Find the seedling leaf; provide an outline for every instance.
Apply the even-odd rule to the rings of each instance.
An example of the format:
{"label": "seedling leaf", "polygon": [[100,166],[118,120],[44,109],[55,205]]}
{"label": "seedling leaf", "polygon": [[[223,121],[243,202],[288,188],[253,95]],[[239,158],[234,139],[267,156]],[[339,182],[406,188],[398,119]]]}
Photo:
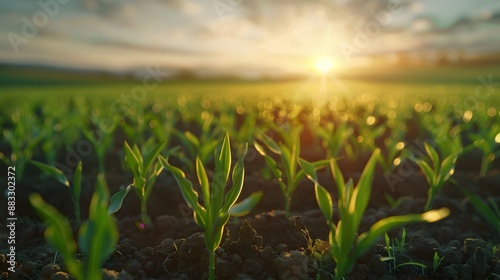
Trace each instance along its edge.
{"label": "seedling leaf", "polygon": [[320,209],[324,215],[328,225],[332,223],[333,213],[333,204],[331,196],[327,190],[321,186],[317,184],[315,184],[315,191],[316,199],[319,205]]}
{"label": "seedling leaf", "polygon": [[270,151],[274,153],[279,155],[281,154],[281,150],[278,144],[271,138],[261,131],[259,131],[258,136],[258,137],[266,146]]}
{"label": "seedling leaf", "polygon": [[132,185],[128,185],[127,187],[119,191],[112,196],[110,200],[110,204],[108,210],[108,214],[112,214],[120,210],[122,206],[124,198],[125,198],[132,188]]}
{"label": "seedling leaf", "polygon": [[41,170],[46,174],[52,177],[61,183],[69,188],[70,186],[69,181],[62,171],[59,169],[55,167],[36,161],[33,160],[30,162]]}
{"label": "seedling leaf", "polygon": [[248,197],[242,201],[238,203],[233,205],[234,206],[230,208],[229,213],[231,216],[240,217],[246,215],[257,205],[261,198],[263,194],[263,192],[259,191],[260,192],[255,192],[253,193]]}

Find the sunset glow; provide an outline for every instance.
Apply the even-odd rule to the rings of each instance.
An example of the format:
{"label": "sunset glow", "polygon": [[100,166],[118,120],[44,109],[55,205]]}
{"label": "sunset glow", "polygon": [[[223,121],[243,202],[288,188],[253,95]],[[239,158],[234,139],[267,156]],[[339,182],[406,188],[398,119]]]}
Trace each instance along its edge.
{"label": "sunset glow", "polygon": [[330,72],[334,66],[333,60],[329,57],[320,57],[315,60],[314,66],[315,70],[319,72],[324,74]]}

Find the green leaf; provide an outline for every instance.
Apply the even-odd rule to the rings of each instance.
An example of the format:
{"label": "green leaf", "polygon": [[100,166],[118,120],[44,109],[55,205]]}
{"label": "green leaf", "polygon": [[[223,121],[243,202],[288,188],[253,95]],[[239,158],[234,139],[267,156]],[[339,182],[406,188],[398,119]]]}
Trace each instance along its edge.
{"label": "green leaf", "polygon": [[86,279],[101,279],[102,274],[101,270],[101,266],[113,251],[118,240],[118,230],[113,217],[107,214],[109,193],[106,181],[105,182],[104,174],[100,173],[97,180],[96,188],[91,201],[89,209],[89,218],[80,228],[78,241],[79,247],[83,254],[87,257],[86,270]]}
{"label": "green leaf", "polygon": [[82,172],[82,164],[81,160],[78,164],[76,169],[75,172],[73,180],[73,185],[71,186],[74,199],[75,199],[75,203],[78,203],[79,206],[79,201],[81,193]]}
{"label": "green leaf", "polygon": [[45,237],[52,246],[63,255],[65,263],[70,273],[78,279],[83,279],[80,274],[80,264],[73,259],[76,252],[77,246],[74,240],[71,227],[67,219],[52,206],[46,203],[39,194],[31,194],[29,199],[32,205],[48,226],[45,232]]}
{"label": "green leaf", "polygon": [[447,208],[440,208],[442,209],[428,211],[422,214],[412,214],[400,216],[394,216],[385,218],[380,220],[373,225],[368,232],[363,233],[359,238],[356,247],[355,258],[361,257],[365,253],[374,245],[378,238],[388,231],[392,229],[409,223],[424,222],[434,222],[442,219],[446,217],[450,214],[450,210]]}
{"label": "green leaf", "polygon": [[148,172],[147,171],[150,167],[155,159],[157,159],[157,158],[160,153],[164,148],[167,142],[166,139],[159,144],[145,157],[144,166],[144,172]]}
{"label": "green leaf", "polygon": [[345,183],[342,172],[341,171],[335,159],[331,157],[330,162],[330,166],[333,177],[337,184],[337,188],[339,197],[339,200],[345,201],[344,193],[345,195]]}
{"label": "green leaf", "polygon": [[453,172],[457,158],[457,156],[455,155],[449,155],[449,156],[445,158],[441,164],[440,168],[441,176],[440,175],[442,183],[444,183],[453,173]]}
{"label": "green leaf", "polygon": [[333,213],[333,204],[332,199],[328,191],[317,183],[315,183],[315,192],[316,200],[328,224],[332,223]]}
{"label": "green leaf", "polygon": [[425,177],[428,183],[430,188],[434,188],[435,186],[435,175],[433,170],[429,165],[428,163],[421,159],[415,159],[414,162],[418,165]]}
{"label": "green leaf", "polygon": [[223,203],[225,186],[227,182],[229,176],[231,164],[231,151],[229,135],[230,134],[226,133],[221,149],[219,157],[216,159],[215,172],[212,184],[211,196],[211,200],[210,204],[213,209],[221,209]]}
{"label": "green leaf", "polygon": [[229,134],[227,133],[226,133],[221,149],[220,155],[219,157],[219,161],[221,165],[218,165],[223,169],[218,169],[223,172],[225,180],[226,181],[228,180],[231,166],[231,151]]}
{"label": "green leaf", "polygon": [[125,156],[125,160],[130,170],[133,172],[135,178],[140,176],[139,165],[139,160],[132,149],[131,148],[125,140],[124,144]]}
{"label": "green leaf", "polygon": [[110,200],[110,204],[108,210],[108,214],[112,214],[115,213],[121,209],[123,202],[123,201],[126,196],[130,191],[132,189],[132,185],[128,185],[127,187],[119,191],[112,196]]}
{"label": "green leaf", "polygon": [[298,134],[299,133],[293,133],[292,136],[292,145],[290,153],[290,170],[291,178],[296,174],[297,162],[300,155],[300,138]]}
{"label": "green leaf", "polygon": [[153,173],[151,174],[148,180],[146,185],[145,196],[145,200],[148,201],[152,191],[152,188],[156,180],[159,175],[163,170],[164,168],[159,162],[155,163],[155,164]]}
{"label": "green leaf", "polygon": [[253,193],[248,197],[242,201],[238,203],[233,205],[229,210],[229,214],[232,216],[239,217],[247,215],[258,203],[260,200],[263,194],[263,192],[259,191],[260,192],[255,192]]}
{"label": "green leaf", "polygon": [[470,191],[466,189],[461,187],[461,189],[467,197],[476,210],[476,211],[480,213],[483,218],[498,231],[500,231],[500,217],[497,215],[495,213],[481,198]]}
{"label": "green leaf", "polygon": [[206,234],[206,239],[207,249],[213,252],[218,248],[221,242],[224,230],[224,227],[227,223],[229,221],[230,215],[226,214],[222,214],[216,218],[211,228],[205,230]]}
{"label": "green leaf", "polygon": [[263,156],[267,156],[267,155],[264,149],[261,145],[256,142],[253,143],[253,144],[256,150],[259,154]]}
{"label": "green leaf", "polygon": [[313,183],[318,184],[316,169],[312,164],[307,161],[302,159],[303,158],[299,158],[298,161],[300,166],[306,175],[308,179],[310,179]]}
{"label": "green leaf", "polygon": [[69,182],[67,178],[61,170],[55,167],[36,161],[32,160],[31,163],[41,170],[46,174],[52,177],[64,185],[69,188],[70,186]]}
{"label": "green leaf", "polygon": [[200,146],[200,142],[198,138],[195,135],[188,131],[187,130],[184,134],[188,141],[194,146],[198,149]]}
{"label": "green leaf", "polygon": [[287,147],[283,146],[281,152],[282,150],[281,157],[281,161],[287,182],[287,183],[292,182],[293,178],[292,177],[296,174],[292,173],[292,165],[296,164],[293,162],[291,162],[292,158],[290,150]]}
{"label": "green leaf", "polygon": [[[191,182],[185,178],[185,174],[182,170],[169,164],[167,160],[160,155],[159,158],[160,162],[164,167],[166,169],[171,172],[174,177],[180,188],[181,193],[184,199],[190,208],[194,210],[199,216],[203,210],[201,206],[198,201],[198,193],[194,189]],[[205,217],[200,217],[203,218]]]}
{"label": "green leaf", "polygon": [[210,194],[209,183],[207,175],[204,167],[199,157],[197,157],[196,160],[196,171],[198,179],[202,192],[205,203],[209,202],[210,200]]}
{"label": "green leaf", "polygon": [[282,171],[278,168],[277,163],[273,158],[267,155],[265,155],[264,158],[267,165],[270,169],[273,174],[274,177],[280,181],[281,181],[282,177]]}
{"label": "green leaf", "polygon": [[132,148],[132,150],[137,160],[138,164],[138,168],[139,174],[143,174],[147,171],[143,170],[144,165],[143,164],[143,157],[141,152],[139,148],[135,143]]}
{"label": "green leaf", "polygon": [[144,197],[145,195],[146,184],[147,180],[144,177],[140,176],[135,178],[134,177],[133,184],[134,186],[139,195],[139,197]]}
{"label": "green leaf", "polygon": [[425,149],[429,156],[431,160],[432,164],[434,168],[434,173],[437,174],[438,172],[437,168],[439,167],[440,163],[439,155],[438,154],[434,148],[429,144],[426,141],[424,144]]}
{"label": "green leaf", "polygon": [[281,150],[278,144],[271,138],[261,131],[259,131],[259,132],[257,135],[258,139],[260,139],[266,146],[270,151],[274,153],[279,155],[281,154]]}
{"label": "green leaf", "polygon": [[365,167],[362,173],[358,183],[352,194],[352,200],[350,201],[349,210],[350,213],[354,213],[353,218],[353,225],[356,229],[358,228],[365,210],[367,206],[371,195],[372,183],[375,167],[377,162],[380,155],[380,149],[376,148],[371,157]]}
{"label": "green leaf", "polygon": [[234,167],[232,176],[233,186],[226,195],[224,204],[222,212],[228,212],[230,208],[234,205],[240,195],[242,188],[243,188],[245,171],[244,166],[244,159],[248,150],[248,145],[245,145],[245,148],[243,154],[238,161]]}

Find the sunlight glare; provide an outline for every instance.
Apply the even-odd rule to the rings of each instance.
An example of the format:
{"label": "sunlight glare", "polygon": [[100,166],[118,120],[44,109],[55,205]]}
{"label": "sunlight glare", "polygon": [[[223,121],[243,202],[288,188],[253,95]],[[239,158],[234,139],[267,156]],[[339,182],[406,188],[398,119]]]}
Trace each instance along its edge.
{"label": "sunlight glare", "polygon": [[322,73],[326,73],[330,72],[333,67],[334,66],[333,61],[330,57],[320,57],[315,60],[314,67],[318,72]]}

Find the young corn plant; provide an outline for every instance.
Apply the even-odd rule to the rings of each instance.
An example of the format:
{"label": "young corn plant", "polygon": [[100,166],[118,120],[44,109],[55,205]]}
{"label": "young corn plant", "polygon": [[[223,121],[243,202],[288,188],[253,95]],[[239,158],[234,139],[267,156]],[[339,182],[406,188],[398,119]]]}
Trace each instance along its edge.
{"label": "young corn plant", "polygon": [[299,161],[308,178],[315,184],[315,188],[316,200],[330,230],[329,237],[331,255],[336,263],[335,274],[335,279],[341,279],[351,270],[357,259],[367,252],[377,241],[383,234],[392,229],[409,223],[424,222],[435,222],[449,215],[449,210],[445,208],[429,211],[422,214],[413,214],[398,216],[393,216],[382,219],[377,222],[366,232],[357,235],[361,220],[366,209],[370,198],[371,192],[374,169],[380,155],[380,150],[376,148],[364,169],[356,186],[355,187],[351,178],[346,184],[343,175],[334,159],[330,159],[330,165],[333,178],[337,184],[338,200],[338,208],[340,219],[336,225],[333,221],[333,205],[331,196],[327,190],[319,184],[315,168],[311,163],[301,159]]}
{"label": "young corn plant", "polygon": [[[117,117],[112,117],[106,118],[102,116],[100,117],[92,116],[92,124],[96,129],[97,133],[95,133],[93,129],[85,128],[82,131],[83,134],[92,144],[96,154],[98,163],[98,170],[101,174],[105,172],[105,168],[106,152],[109,150],[113,143],[113,139],[114,135],[113,133],[116,128],[117,122]],[[110,120],[109,124],[106,120]]]}
{"label": "young corn plant", "polygon": [[132,188],[136,191],[136,193],[140,200],[141,206],[141,217],[143,226],[151,224],[150,219],[147,214],[147,203],[151,194],[154,183],[159,175],[163,170],[163,166],[158,161],[158,156],[165,146],[166,144],[166,140],[157,145],[146,145],[143,149],[142,153],[137,145],[130,147],[126,140],[124,144],[125,154],[125,161],[132,172],[134,176],[133,183],[122,190],[114,194],[111,199],[111,204],[109,210],[110,213],[115,213],[121,208],[123,200]]}
{"label": "young corn plant", "polygon": [[183,197],[190,208],[194,211],[193,216],[197,225],[204,229],[205,237],[205,243],[209,253],[209,279],[212,280],[215,276],[215,251],[221,242],[225,226],[228,222],[231,216],[239,217],[247,214],[252,210],[262,197],[262,192],[252,193],[249,197],[238,203],[236,203],[241,193],[244,181],[244,158],[247,151],[247,146],[242,156],[233,168],[232,177],[233,185],[225,195],[225,187],[229,177],[231,164],[231,151],[229,135],[226,134],[218,158],[216,155],[214,178],[210,184],[204,166],[199,157],[196,158],[196,171],[201,190],[203,201],[203,205],[201,205],[198,199],[198,192],[193,188],[193,184],[187,179],[184,172],[180,169],[171,165],[164,157],[160,156],[159,159],[164,168],[172,173],[179,186]]}
{"label": "young corn plant", "polygon": [[412,160],[418,165],[425,177],[429,185],[428,198],[425,207],[426,211],[431,209],[432,203],[439,192],[444,185],[450,178],[453,174],[458,155],[459,154],[455,153],[448,155],[441,161],[440,157],[435,149],[429,144],[425,141],[424,146],[427,155],[427,159],[418,159],[412,156]]}
{"label": "young corn plant", "polygon": [[67,178],[61,170],[55,167],[39,162],[35,161],[31,161],[31,163],[41,170],[47,175],[52,177],[62,184],[69,188],[71,196],[74,206],[74,211],[77,222],[79,224],[81,223],[80,206],[81,182],[82,180],[82,162],[79,162],[76,168],[73,178],[72,185]]}
{"label": "young corn plant", "polygon": [[440,256],[442,257],[439,256],[437,251],[435,251],[433,258],[433,273],[437,273],[436,272],[438,268],[441,264],[441,263],[444,258],[444,257]]}
{"label": "young corn plant", "polygon": [[[31,194],[30,201],[32,205],[48,226],[45,232],[45,237],[48,242],[62,254],[64,261],[69,273],[77,280],[86,280],[90,279],[101,280],[102,276],[101,266],[107,259],[114,250],[116,242],[118,241],[118,229],[113,217],[107,214],[108,208],[109,191],[106,183],[103,174],[99,174],[95,191],[92,198],[89,209],[89,219],[83,223],[79,230],[78,239],[76,243],[73,237],[72,230],[68,220],[52,206],[44,201],[39,194]],[[81,251],[85,258],[82,262],[74,259],[78,249]]]}
{"label": "young corn plant", "polygon": [[204,124],[202,128],[202,134],[198,137],[189,131],[186,131],[183,133],[178,130],[173,131],[174,134],[188,150],[189,158],[185,157],[181,157],[180,160],[184,162],[188,168],[194,171],[193,163],[198,156],[203,164],[207,164],[212,158],[214,150],[220,142],[216,139],[219,137],[219,131],[212,126]]}
{"label": "young corn plant", "polygon": [[347,124],[347,122],[343,122],[336,127],[333,123],[327,123],[325,127],[318,125],[316,128],[318,135],[321,137],[323,146],[326,150],[327,158],[338,157],[342,149],[347,144],[349,137],[354,133],[354,129]]}
{"label": "young corn plant", "polygon": [[[300,181],[304,178],[305,174],[304,170],[299,170],[298,161],[297,161],[300,155],[300,139],[298,133],[292,132],[291,137],[290,146],[283,144],[278,144],[272,139],[263,133],[261,131],[257,136],[267,148],[270,151],[275,154],[279,155],[279,166],[274,158],[267,154],[263,146],[261,146],[258,142],[254,142],[254,146],[259,153],[264,157],[267,167],[271,170],[272,174],[278,181],[279,186],[285,198],[285,204],[284,208],[286,217],[290,214],[291,201],[294,193]],[[328,160],[322,160],[311,163],[314,168],[317,169],[324,167],[328,164]]]}
{"label": "young corn plant", "polygon": [[346,145],[346,151],[348,158],[352,161],[357,160],[362,151],[370,152],[374,151],[377,147],[375,141],[385,133],[388,127],[384,124],[375,125],[376,119],[374,116],[368,116],[365,121],[361,119],[357,124],[358,128],[357,134],[353,133],[350,137],[351,145]]}
{"label": "young corn plant", "polygon": [[481,127],[480,133],[472,134],[470,135],[470,139],[476,143],[478,148],[480,149],[483,155],[482,156],[480,171],[479,176],[483,177],[491,170],[493,161],[500,156],[500,149],[498,148],[500,143],[500,123],[495,123],[486,128]]}
{"label": "young corn plant", "polygon": [[390,137],[384,139],[384,144],[386,152],[383,156],[379,157],[379,163],[383,170],[386,175],[391,172],[401,163],[403,152],[402,152],[406,144],[401,140],[403,140],[406,132],[402,129],[392,128]]}
{"label": "young corn plant", "polygon": [[3,130],[3,138],[6,144],[11,148],[10,155],[7,155],[0,151],[0,159],[7,165],[12,166],[16,166],[16,173],[18,181],[24,177],[24,171],[26,166],[31,159],[36,148],[39,143],[45,136],[45,134],[33,113],[26,107],[26,110],[20,109],[17,110],[12,113],[9,119],[9,123],[12,127]]}

